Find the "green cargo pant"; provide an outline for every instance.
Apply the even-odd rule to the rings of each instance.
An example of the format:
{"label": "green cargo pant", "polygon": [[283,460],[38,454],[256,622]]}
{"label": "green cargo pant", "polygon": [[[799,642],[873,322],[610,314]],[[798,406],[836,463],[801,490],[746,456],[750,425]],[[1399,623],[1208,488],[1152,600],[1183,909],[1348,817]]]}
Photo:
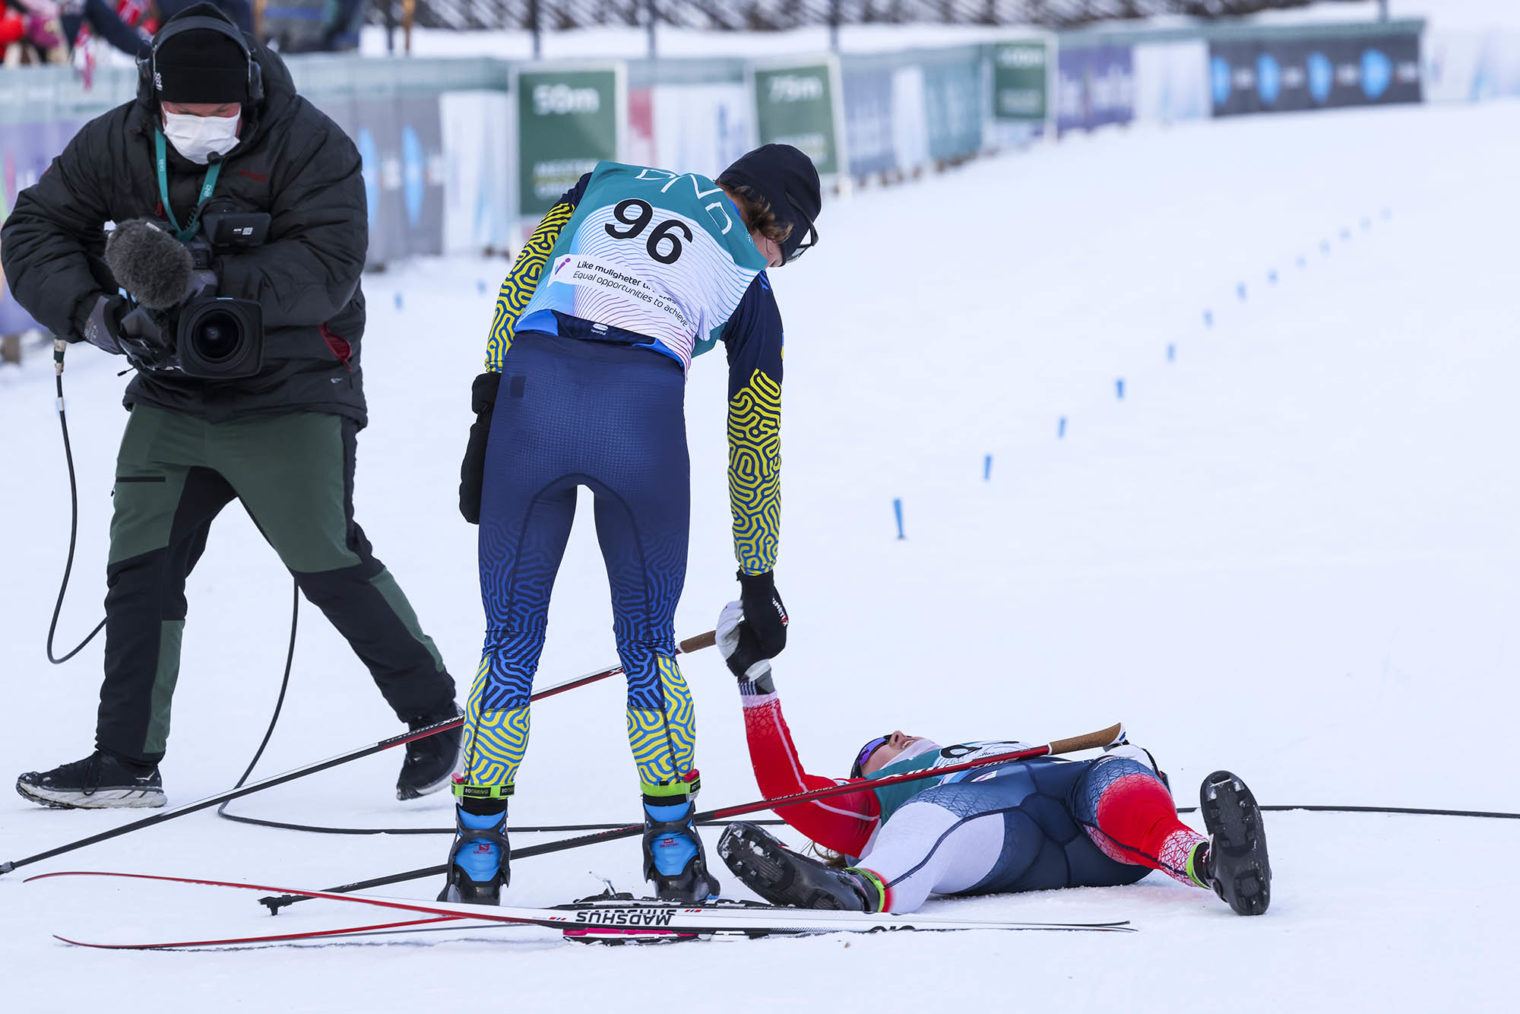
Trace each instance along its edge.
{"label": "green cargo pant", "polygon": [[[97,747],[137,760],[156,763],[165,751],[186,611],[185,582],[204,550],[211,523],[225,505],[237,498],[295,578],[303,594],[325,614],[365,664],[388,703],[403,721],[453,714],[454,683],[399,587],[375,556],[351,512],[357,424],[335,414],[295,412],[214,422],[140,403],[133,408],[119,451],[107,575],[105,672],[97,724]],[[236,617],[212,618],[232,633]]]}

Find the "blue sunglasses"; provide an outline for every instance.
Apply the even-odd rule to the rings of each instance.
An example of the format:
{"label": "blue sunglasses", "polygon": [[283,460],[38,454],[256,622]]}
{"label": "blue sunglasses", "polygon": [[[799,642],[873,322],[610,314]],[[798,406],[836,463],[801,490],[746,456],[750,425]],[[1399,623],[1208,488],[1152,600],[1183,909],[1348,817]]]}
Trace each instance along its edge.
{"label": "blue sunglasses", "polygon": [[855,779],[863,777],[862,769],[874,752],[889,741],[892,733],[874,738],[867,742],[858,753],[850,771],[850,778]]}

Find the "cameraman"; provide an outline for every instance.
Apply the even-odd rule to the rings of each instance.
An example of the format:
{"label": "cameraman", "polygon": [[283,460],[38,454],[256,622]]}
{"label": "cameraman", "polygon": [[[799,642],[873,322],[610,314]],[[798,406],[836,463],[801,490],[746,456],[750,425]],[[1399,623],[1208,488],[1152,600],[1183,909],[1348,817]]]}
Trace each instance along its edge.
{"label": "cameraman", "polygon": [[[349,642],[399,718],[416,728],[458,715],[452,678],[395,581],[375,557],[352,512],[356,433],[366,422],[359,353],[366,312],[359,284],[368,244],[365,193],[356,147],[332,121],[296,94],[287,67],[209,4],[198,4],[167,22],[142,61],[138,98],[84,125],[38,183],[20,193],[0,239],[5,272],[17,301],[53,332],[127,356],[137,371],[124,399],[130,414],[119,451],[107,575],[105,668],[94,753],[83,760],[19,777],[17,791],[39,804],[64,807],[163,806],[165,799],[157,766],[164,754],[186,610],[184,587],[220,508],[238,498],[310,599]],[[189,375],[177,326],[181,313],[213,295],[257,302],[262,316],[261,350],[244,376],[210,379]],[[409,743],[396,791],[403,800],[444,786],[458,759],[458,730]],[[230,243],[204,223],[218,216],[263,223],[261,244],[248,229],[233,230]],[[108,247],[102,227],[109,220],[120,223]]]}

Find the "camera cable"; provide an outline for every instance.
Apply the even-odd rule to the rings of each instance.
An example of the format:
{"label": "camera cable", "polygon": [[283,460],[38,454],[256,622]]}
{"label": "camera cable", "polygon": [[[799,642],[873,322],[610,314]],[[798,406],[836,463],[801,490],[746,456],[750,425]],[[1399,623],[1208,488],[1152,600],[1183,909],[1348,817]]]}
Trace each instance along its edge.
{"label": "camera cable", "polygon": [[104,627],[107,621],[103,618],[77,646],[61,657],[55,657],[53,646],[59,617],[71,574],[76,548],[79,511],[76,474],[67,422],[62,380],[66,342],[63,338],[55,336],[53,341],[55,366],[56,406],[61,428],[69,481],[71,508],[69,543],[64,573],[47,635],[46,652],[48,660],[55,665],[67,662],[82,650]]}

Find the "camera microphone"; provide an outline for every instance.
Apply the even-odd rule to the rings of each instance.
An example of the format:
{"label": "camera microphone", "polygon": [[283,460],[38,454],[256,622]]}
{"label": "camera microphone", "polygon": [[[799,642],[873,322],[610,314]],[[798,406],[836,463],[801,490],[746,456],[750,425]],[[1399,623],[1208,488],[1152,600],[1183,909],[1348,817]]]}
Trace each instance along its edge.
{"label": "camera microphone", "polygon": [[139,219],[120,224],[108,239],[105,250],[105,261],[116,280],[142,305],[154,310],[167,310],[178,306],[185,297],[195,267],[189,250],[174,237],[149,220]]}

